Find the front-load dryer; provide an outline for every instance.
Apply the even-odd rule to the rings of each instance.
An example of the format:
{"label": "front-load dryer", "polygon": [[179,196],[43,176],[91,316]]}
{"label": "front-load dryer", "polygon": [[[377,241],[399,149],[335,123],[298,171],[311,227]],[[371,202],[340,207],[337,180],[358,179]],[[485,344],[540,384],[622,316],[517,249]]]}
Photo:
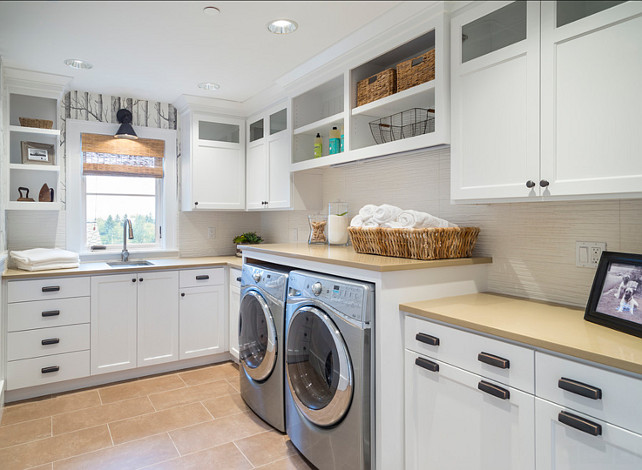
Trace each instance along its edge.
{"label": "front-load dryer", "polygon": [[373,334],[374,284],[303,271],[290,271],[286,315],[286,378],[285,395],[287,432],[293,444],[309,461],[321,470],[362,470],[374,468],[374,411]]}
{"label": "front-load dryer", "polygon": [[247,405],[260,417],[269,424],[280,431],[285,432],[283,351],[285,306],[288,272],[275,267],[258,266],[245,263],[242,268],[240,309],[239,307],[239,351],[241,396]]}

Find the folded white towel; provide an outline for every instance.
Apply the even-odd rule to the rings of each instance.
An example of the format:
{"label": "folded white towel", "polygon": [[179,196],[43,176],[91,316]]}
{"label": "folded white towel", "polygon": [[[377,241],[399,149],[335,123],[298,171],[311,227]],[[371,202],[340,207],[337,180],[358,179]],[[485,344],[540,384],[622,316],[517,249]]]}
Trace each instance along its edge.
{"label": "folded white towel", "polygon": [[387,222],[381,225],[381,227],[388,228],[404,228],[399,222],[395,221],[389,221],[391,222]]}
{"label": "folded white towel", "polygon": [[79,256],[77,253],[56,248],[52,249],[38,248],[21,251],[11,251],[10,256],[16,263],[20,263],[25,265],[38,266],[52,264],[60,264],[79,263]]}
{"label": "folded white towel", "polygon": [[357,227],[366,227],[364,228],[373,227],[377,227],[378,225],[370,218],[364,221],[360,215],[356,215],[351,221],[350,226]]}
{"label": "folded white towel", "polygon": [[366,204],[366,205],[362,207],[359,211],[359,215],[364,222],[367,221],[372,218],[374,214],[378,207],[378,206],[371,204]]}
{"label": "folded white towel", "polygon": [[373,221],[379,225],[389,222],[395,221],[399,215],[403,211],[398,207],[386,204],[381,204],[375,211],[373,217]]}
{"label": "folded white towel", "polygon": [[41,271],[48,270],[63,269],[74,268],[79,267],[79,263],[53,263],[47,264],[33,265],[16,262],[16,267],[19,269],[29,271]]}
{"label": "folded white towel", "polygon": [[456,227],[458,226],[447,221],[447,220],[436,217],[424,212],[411,210],[406,210],[399,214],[396,220],[402,228],[439,228]]}

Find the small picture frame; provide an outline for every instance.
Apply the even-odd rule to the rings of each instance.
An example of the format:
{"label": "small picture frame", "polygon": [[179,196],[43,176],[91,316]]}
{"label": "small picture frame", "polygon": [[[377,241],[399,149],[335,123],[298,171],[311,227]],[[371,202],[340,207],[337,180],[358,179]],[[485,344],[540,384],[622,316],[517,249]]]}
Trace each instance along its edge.
{"label": "small picture frame", "polygon": [[32,142],[21,141],[21,146],[22,164],[28,164],[55,165],[55,146],[51,144]]}
{"label": "small picture frame", "polygon": [[585,320],[633,335],[642,337],[642,255],[638,254],[620,253],[606,251],[602,253],[594,279],[584,316]]}

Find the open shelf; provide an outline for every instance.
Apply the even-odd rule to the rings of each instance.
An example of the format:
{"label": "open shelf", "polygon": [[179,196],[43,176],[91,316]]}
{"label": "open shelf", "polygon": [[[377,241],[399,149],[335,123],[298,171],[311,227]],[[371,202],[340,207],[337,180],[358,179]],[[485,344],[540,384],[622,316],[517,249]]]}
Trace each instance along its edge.
{"label": "open shelf", "polygon": [[336,114],[300,127],[294,130],[294,135],[311,135],[316,136],[316,134],[320,132],[323,133],[330,129],[334,126],[340,127],[343,123],[344,119],[344,114],[345,113],[341,112]]}
{"label": "open shelf", "polygon": [[24,164],[20,164],[12,163],[8,165],[10,170],[29,171],[43,171],[58,172],[60,171],[60,167],[56,165],[50,165]]}
{"label": "open shelf", "polygon": [[60,129],[49,129],[26,127],[14,125],[10,125],[9,128],[10,132],[18,132],[27,134],[31,134],[51,136],[60,136]]}
{"label": "open shelf", "polygon": [[37,210],[58,211],[62,208],[60,202],[40,202],[8,201],[7,203],[6,210]]}
{"label": "open shelf", "polygon": [[414,108],[434,108],[435,104],[435,81],[433,80],[380,99],[352,109],[352,116],[358,116],[362,115],[377,118],[387,117],[399,112]]}

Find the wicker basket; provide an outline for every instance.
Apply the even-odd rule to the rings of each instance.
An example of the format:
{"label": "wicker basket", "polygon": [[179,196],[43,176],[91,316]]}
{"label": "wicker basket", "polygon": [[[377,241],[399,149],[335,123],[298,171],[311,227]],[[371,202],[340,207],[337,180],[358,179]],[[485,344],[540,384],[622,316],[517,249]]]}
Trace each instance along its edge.
{"label": "wicker basket", "polygon": [[431,49],[424,54],[400,63],[397,66],[397,92],[402,91],[420,84],[435,79],[435,50]]}
{"label": "wicker basket", "polygon": [[352,244],[356,252],[395,257],[425,260],[444,259],[470,257],[481,229],[477,227],[429,228],[413,229],[372,227],[348,227]]}
{"label": "wicker basket", "polygon": [[39,119],[27,118],[19,117],[19,122],[22,127],[28,127],[46,129],[52,129],[53,125],[53,121],[49,120]]}
{"label": "wicker basket", "polygon": [[377,74],[362,80],[357,83],[357,107],[387,96],[394,94],[396,91],[396,69],[387,69]]}

